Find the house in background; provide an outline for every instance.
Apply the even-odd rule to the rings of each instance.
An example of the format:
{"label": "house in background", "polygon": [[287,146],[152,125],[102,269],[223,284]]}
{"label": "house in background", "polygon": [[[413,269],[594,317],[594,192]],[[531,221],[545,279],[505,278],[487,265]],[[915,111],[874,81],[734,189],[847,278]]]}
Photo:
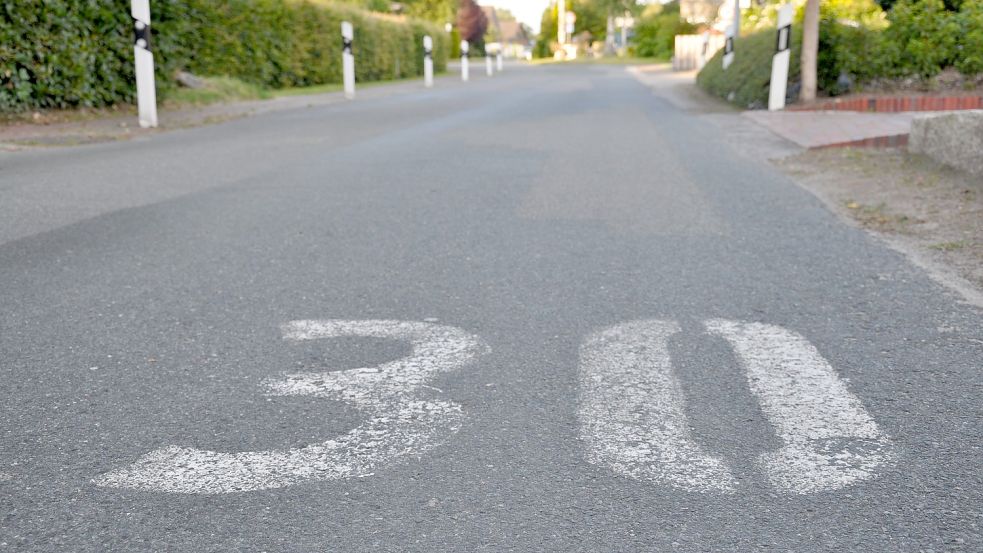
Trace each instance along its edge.
{"label": "house in background", "polygon": [[724,0],[680,0],[680,16],[688,22],[697,25],[706,25],[714,23],[717,20],[720,9],[724,3]]}
{"label": "house in background", "polygon": [[530,31],[520,22],[513,17],[509,12],[500,10],[490,6],[481,6],[489,22],[486,34],[485,48],[487,52],[494,54],[501,52],[505,58],[526,59],[531,51],[532,41]]}

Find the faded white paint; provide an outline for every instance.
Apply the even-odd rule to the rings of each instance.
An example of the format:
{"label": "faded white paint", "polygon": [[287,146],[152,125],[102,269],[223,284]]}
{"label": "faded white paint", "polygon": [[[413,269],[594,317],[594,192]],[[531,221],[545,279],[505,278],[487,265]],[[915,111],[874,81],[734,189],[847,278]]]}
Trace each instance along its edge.
{"label": "faded white paint", "polygon": [[580,348],[580,403],[581,437],[587,447],[588,462],[608,467],[617,473],[690,491],[731,492],[735,486],[735,480],[721,459],[707,454],[692,439],[683,403],[684,397],[678,380],[674,374],[668,348],[668,338],[679,331],[678,324],[670,321],[649,320],[621,324],[591,335]]}
{"label": "faded white paint", "polygon": [[216,494],[278,488],[309,480],[322,480],[364,476],[403,457],[424,452],[458,430],[464,416],[460,404],[432,397],[442,392],[426,384],[440,373],[457,370],[489,350],[480,339],[457,328],[420,322],[381,320],[352,321],[338,320],[307,320],[288,323],[283,328],[284,338],[292,342],[342,337],[364,337],[387,338],[409,342],[412,346],[412,355],[375,367],[329,372],[294,374],[264,382],[269,394],[276,396],[304,395],[346,401],[368,414],[366,422],[343,436],[301,448],[267,451],[227,453],[172,446],[150,452],[128,467],[105,474],[94,481],[97,485],[168,492]]}
{"label": "faded white paint", "polygon": [[802,336],[778,326],[759,323],[722,320],[706,321],[707,330],[730,343],[746,371],[751,392],[758,398],[761,407],[785,445],[779,450],[762,454],[759,460],[771,483],[776,487],[800,494],[834,490],[875,476],[876,469],[888,463],[892,456],[891,443],[821,354]]}

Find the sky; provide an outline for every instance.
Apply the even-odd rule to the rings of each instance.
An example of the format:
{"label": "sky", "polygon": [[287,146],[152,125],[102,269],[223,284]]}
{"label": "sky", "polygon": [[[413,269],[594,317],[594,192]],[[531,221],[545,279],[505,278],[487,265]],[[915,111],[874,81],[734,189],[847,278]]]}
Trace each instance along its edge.
{"label": "sky", "polygon": [[483,5],[493,5],[500,8],[508,9],[516,16],[518,20],[528,25],[533,29],[534,33],[538,33],[542,14],[545,9],[549,4],[551,0],[480,0],[479,3]]}

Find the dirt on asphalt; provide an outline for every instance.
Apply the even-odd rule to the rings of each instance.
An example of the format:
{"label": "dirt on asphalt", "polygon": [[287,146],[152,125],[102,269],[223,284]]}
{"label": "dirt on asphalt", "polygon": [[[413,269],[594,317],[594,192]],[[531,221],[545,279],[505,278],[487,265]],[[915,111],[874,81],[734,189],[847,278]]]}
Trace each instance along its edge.
{"label": "dirt on asphalt", "polygon": [[958,287],[966,283],[974,289],[967,292],[983,295],[983,182],[965,173],[945,167],[923,156],[908,153],[905,149],[832,148],[808,151],[774,161],[786,173],[826,202],[833,211],[879,236],[943,279]]}

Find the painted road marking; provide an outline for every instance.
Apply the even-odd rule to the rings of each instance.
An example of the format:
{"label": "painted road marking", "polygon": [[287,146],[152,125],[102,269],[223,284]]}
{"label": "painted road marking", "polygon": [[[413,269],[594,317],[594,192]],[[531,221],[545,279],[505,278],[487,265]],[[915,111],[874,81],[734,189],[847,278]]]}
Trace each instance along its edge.
{"label": "painted road marking", "polygon": [[876,469],[888,463],[892,456],[891,442],[880,430],[861,404],[813,345],[800,335],[778,326],[717,319],[705,323],[710,333],[722,337],[731,344],[745,369],[751,391],[758,399],[761,407],[785,445],[779,450],[762,454],[759,460],[773,486],[800,494],[834,490],[875,476]]}
{"label": "painted road marking", "polygon": [[302,481],[336,479],[364,476],[403,457],[427,451],[458,430],[464,415],[458,403],[431,398],[440,391],[425,384],[439,373],[456,370],[472,362],[490,349],[478,338],[455,327],[418,322],[382,320],[347,321],[343,320],[309,320],[292,322],[283,326],[284,339],[295,342],[340,337],[374,337],[406,341],[412,344],[412,355],[375,367],[331,372],[294,374],[264,382],[269,394],[276,396],[305,395],[346,401],[368,413],[368,421],[344,435],[321,443],[293,449],[234,453],[225,453],[173,446],[151,451],[129,466],[98,477],[94,482],[101,486],[181,493],[218,494],[286,487]]}
{"label": "painted road marking", "polygon": [[735,480],[721,459],[707,454],[690,436],[681,387],[674,374],[668,348],[668,338],[680,330],[676,322],[651,320],[621,324],[591,335],[581,347],[580,399],[581,437],[587,446],[588,462],[606,466],[620,474],[691,491],[733,492]]}
{"label": "painted road marking", "polygon": [[[581,438],[587,443],[587,461],[608,467],[616,473],[689,491],[726,493],[734,491],[735,480],[721,459],[707,454],[690,436],[680,385],[673,372],[666,342],[680,327],[673,321],[648,320],[621,324],[591,335],[581,348]],[[892,460],[892,444],[818,351],[803,336],[774,325],[716,319],[705,322],[710,333],[729,341],[746,372],[751,390],[785,445],[779,450],[760,455],[759,464],[773,487],[799,494],[834,490],[876,476],[876,470]]]}

